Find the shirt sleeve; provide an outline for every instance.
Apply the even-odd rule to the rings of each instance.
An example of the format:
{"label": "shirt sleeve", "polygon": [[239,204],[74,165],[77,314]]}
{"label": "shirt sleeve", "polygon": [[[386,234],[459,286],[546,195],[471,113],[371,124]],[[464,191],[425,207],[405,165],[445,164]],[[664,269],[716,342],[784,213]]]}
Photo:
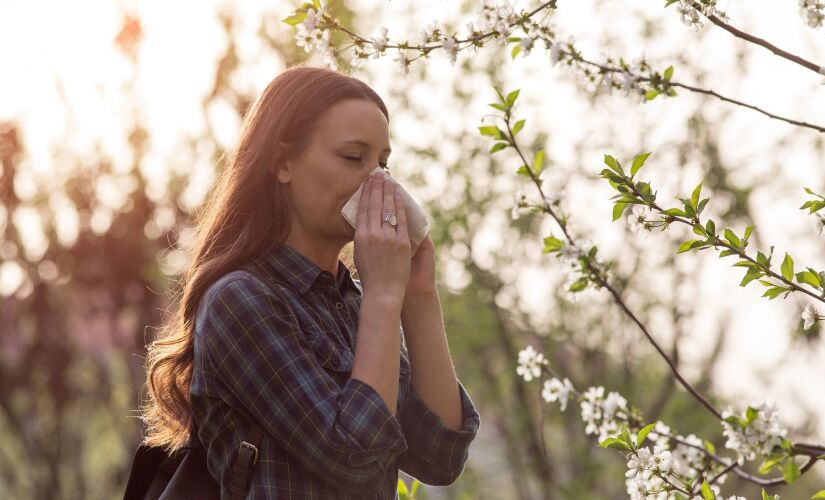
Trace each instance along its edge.
{"label": "shirt sleeve", "polygon": [[469,446],[477,434],[480,424],[479,414],[460,381],[458,383],[463,417],[460,429],[456,430],[446,426],[442,419],[423,401],[410,383],[403,410],[399,411],[399,419],[407,440],[408,448],[399,458],[399,469],[425,484],[439,486],[451,485],[462,473],[469,453]]}
{"label": "shirt sleeve", "polygon": [[363,494],[373,492],[382,484],[388,468],[408,446],[400,424],[374,388],[362,381],[351,378],[341,387],[324,371],[298,327],[298,321],[287,306],[261,282],[253,277],[234,280],[222,286],[210,299],[195,339],[201,342],[218,380],[224,386],[227,402],[255,418],[265,431],[297,461],[320,478],[347,492]]}

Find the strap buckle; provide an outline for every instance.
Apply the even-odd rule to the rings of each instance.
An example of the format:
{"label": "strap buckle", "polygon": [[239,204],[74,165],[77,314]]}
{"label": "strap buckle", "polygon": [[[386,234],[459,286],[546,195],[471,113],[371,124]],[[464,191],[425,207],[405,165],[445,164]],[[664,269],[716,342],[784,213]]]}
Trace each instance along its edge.
{"label": "strap buckle", "polygon": [[242,441],[240,445],[242,451],[245,448],[251,451],[253,454],[250,461],[248,461],[248,465],[244,464],[245,467],[250,467],[257,462],[258,454],[258,448],[254,445],[246,441]]}

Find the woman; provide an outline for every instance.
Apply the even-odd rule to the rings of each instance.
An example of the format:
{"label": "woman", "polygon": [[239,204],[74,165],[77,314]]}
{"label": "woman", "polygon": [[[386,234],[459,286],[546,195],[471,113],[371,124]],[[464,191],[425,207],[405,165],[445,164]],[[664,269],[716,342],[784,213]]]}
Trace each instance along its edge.
{"label": "woman", "polygon": [[[426,484],[449,485],[460,475],[479,426],[479,414],[455,375],[447,344],[435,281],[434,246],[428,236],[413,250],[408,237],[403,200],[383,173],[367,177],[378,163],[385,168],[390,151],[387,108],[379,96],[363,82],[327,69],[294,66],[274,79],[246,115],[238,144],[197,220],[197,240],[191,267],[186,274],[178,317],[166,327],[168,334],[151,344],[147,358],[149,399],[143,411],[148,433],[144,443],[174,450],[185,443],[193,429],[207,451],[209,472],[221,484],[222,498],[228,498],[234,457],[254,421],[264,432],[250,486],[251,498],[354,498],[395,499],[399,468]],[[363,182],[355,229],[341,216],[341,208]],[[353,240],[358,282],[339,258],[343,247]],[[240,268],[255,259],[262,264],[263,276]],[[274,293],[267,283],[273,279],[283,293]]]}

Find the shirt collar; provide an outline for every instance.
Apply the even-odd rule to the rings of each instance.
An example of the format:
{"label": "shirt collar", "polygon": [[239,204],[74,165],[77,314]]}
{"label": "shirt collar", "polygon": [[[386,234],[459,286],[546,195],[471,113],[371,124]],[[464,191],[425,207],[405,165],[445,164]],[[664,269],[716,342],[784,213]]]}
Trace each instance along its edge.
{"label": "shirt collar", "polygon": [[[322,269],[305,256],[285,243],[276,242],[265,251],[263,257],[274,269],[283,278],[303,296],[321,276],[331,277],[331,273]],[[335,276],[335,286],[342,294],[347,286],[361,293],[357,286],[353,282],[350,271],[344,263],[339,258],[337,276]]]}

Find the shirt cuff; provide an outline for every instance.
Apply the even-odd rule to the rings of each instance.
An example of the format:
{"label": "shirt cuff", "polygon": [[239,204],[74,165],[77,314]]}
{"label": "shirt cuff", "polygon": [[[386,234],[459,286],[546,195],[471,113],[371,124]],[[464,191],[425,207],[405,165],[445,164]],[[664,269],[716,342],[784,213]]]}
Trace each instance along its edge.
{"label": "shirt cuff", "polygon": [[477,434],[480,422],[479,415],[472,401],[460,381],[458,382],[462,411],[462,424],[458,430],[448,427],[439,416],[423,401],[410,383],[404,411],[399,419],[409,444],[409,453],[414,453],[416,457],[444,472],[451,473],[462,470],[467,457],[469,445]]}
{"label": "shirt cuff", "polygon": [[384,471],[395,461],[396,457],[409,448],[399,420],[392,414],[381,396],[372,386],[358,379],[350,378],[344,386],[340,396],[340,413],[338,417],[340,426],[351,443],[351,450],[347,458],[348,464],[358,467],[377,461],[379,465]]}

